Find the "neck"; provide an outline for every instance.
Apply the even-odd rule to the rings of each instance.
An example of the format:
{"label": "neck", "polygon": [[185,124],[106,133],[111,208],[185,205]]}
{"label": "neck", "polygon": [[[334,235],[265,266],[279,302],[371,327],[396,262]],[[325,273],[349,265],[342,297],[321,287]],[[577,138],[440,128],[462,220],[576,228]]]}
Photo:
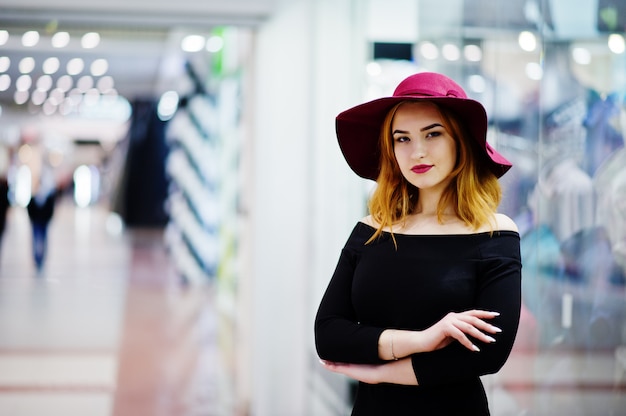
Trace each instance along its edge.
{"label": "neck", "polygon": [[[415,212],[416,214],[427,215],[436,215],[440,199],[441,199],[441,193],[427,192],[420,190]],[[447,214],[450,210],[446,208],[445,213]]]}

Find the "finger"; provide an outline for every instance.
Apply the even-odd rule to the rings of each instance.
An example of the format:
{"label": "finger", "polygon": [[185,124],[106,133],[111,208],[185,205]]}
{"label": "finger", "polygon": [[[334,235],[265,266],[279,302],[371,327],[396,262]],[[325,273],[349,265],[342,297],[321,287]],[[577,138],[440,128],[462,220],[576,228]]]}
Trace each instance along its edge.
{"label": "finger", "polygon": [[501,329],[492,324],[486,322],[479,318],[468,315],[459,316],[459,319],[470,324],[471,325],[479,329],[493,334],[497,333],[502,332]]}
{"label": "finger", "polygon": [[467,320],[462,320],[465,326],[460,329],[464,332],[484,342],[490,343],[495,342],[495,339],[489,335],[484,333],[483,331],[490,333],[497,333],[502,331],[498,328],[477,318],[472,318]]}
{"label": "finger", "polygon": [[327,369],[331,371],[337,371],[337,369],[340,365],[340,363],[338,363],[326,360],[320,359],[320,363]]}
{"label": "finger", "polygon": [[[464,330],[455,325],[454,324],[448,332],[449,336],[455,339],[461,344],[470,350],[476,352],[480,351],[478,347],[474,344],[472,342],[466,335],[465,331],[467,331],[468,331],[470,326],[466,327]],[[458,324],[463,325],[462,321]]]}
{"label": "finger", "polygon": [[470,326],[465,333],[472,336],[474,338],[483,342],[488,343],[492,343],[496,342],[495,338],[491,337],[490,335],[486,334],[474,326]]}
{"label": "finger", "polygon": [[466,311],[461,313],[461,315],[465,315],[474,316],[483,319],[492,319],[500,315],[500,313],[495,311],[491,311],[481,310],[473,309],[475,310]]}
{"label": "finger", "polygon": [[492,343],[497,341],[489,335],[482,332],[477,328],[471,324],[468,323],[461,320],[455,326],[456,331],[451,331],[450,335],[459,341],[463,345],[467,348],[473,351],[479,351],[479,349],[468,337],[468,335],[476,339],[485,343]]}

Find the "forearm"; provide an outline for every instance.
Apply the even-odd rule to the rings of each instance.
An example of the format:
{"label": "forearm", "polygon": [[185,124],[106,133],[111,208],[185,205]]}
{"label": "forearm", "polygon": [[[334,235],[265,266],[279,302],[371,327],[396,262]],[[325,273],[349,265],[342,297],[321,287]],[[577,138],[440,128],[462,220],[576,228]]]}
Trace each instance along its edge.
{"label": "forearm", "polygon": [[412,331],[391,329],[387,329],[379,336],[378,347],[379,357],[383,360],[389,361],[396,360],[407,357],[415,353],[422,352],[420,346],[419,339],[420,335],[419,331]]}
{"label": "forearm", "polygon": [[410,357],[376,365],[364,364],[340,363],[321,360],[322,365],[328,370],[333,372],[338,373],[359,381],[370,384],[376,384],[385,383],[403,385],[418,385]]}
{"label": "forearm", "polygon": [[405,330],[387,329],[382,332],[378,339],[378,356],[383,360],[395,360],[419,353],[429,352],[441,349],[456,341],[472,352],[479,352],[479,348],[474,342],[492,343],[496,340],[490,335],[501,332],[499,328],[487,322],[498,316],[497,312],[477,310],[470,310],[465,312],[455,313],[449,313],[434,325],[424,330]]}
{"label": "forearm", "polygon": [[411,358],[402,358],[379,366],[380,375],[379,376],[379,383],[387,383],[403,385],[419,385],[412,364]]}

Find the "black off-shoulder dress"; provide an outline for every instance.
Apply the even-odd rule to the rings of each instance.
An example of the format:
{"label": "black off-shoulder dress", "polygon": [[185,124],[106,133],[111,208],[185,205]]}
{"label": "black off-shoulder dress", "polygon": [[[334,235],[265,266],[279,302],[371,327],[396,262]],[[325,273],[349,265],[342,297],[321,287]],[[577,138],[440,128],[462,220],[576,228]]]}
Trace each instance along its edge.
{"label": "black off-shoulder dress", "polygon": [[481,352],[472,352],[457,342],[437,351],[412,355],[411,359],[419,386],[407,386],[388,384],[371,385],[359,382],[352,415],[489,415],[486,395],[479,376],[496,372],[503,366],[511,351],[519,323],[521,300],[521,267],[519,234],[510,230],[471,234],[441,235],[418,235],[396,234],[397,250],[388,232],[369,244],[364,244],[376,230],[360,221],[354,229],[341,253],[336,269],[320,304],[315,321],[315,339],[317,351],[321,358],[329,361],[374,364],[383,362],[378,356],[378,338],[386,328],[422,330],[431,326],[448,313],[476,309],[501,312],[499,316],[489,321],[503,330],[500,334],[491,334],[496,339],[496,343],[486,344],[474,340]]}

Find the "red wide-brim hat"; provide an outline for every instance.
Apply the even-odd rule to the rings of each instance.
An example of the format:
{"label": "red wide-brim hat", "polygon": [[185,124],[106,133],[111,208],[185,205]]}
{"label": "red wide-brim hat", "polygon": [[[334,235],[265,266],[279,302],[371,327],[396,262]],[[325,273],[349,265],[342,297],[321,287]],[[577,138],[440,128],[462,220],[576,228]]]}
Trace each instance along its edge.
{"label": "red wide-brim hat", "polygon": [[397,103],[408,100],[424,100],[434,102],[453,111],[472,137],[486,152],[490,170],[499,178],[511,168],[511,163],[487,143],[486,137],[488,121],[485,109],[479,102],[468,98],[465,92],[456,82],[439,73],[425,72],[409,76],[398,85],[391,97],[381,98],[355,106],[339,114],[336,118],[336,131],[340,147],[348,164],[355,173],[363,178],[376,180],[380,170],[380,129],[389,110]]}

